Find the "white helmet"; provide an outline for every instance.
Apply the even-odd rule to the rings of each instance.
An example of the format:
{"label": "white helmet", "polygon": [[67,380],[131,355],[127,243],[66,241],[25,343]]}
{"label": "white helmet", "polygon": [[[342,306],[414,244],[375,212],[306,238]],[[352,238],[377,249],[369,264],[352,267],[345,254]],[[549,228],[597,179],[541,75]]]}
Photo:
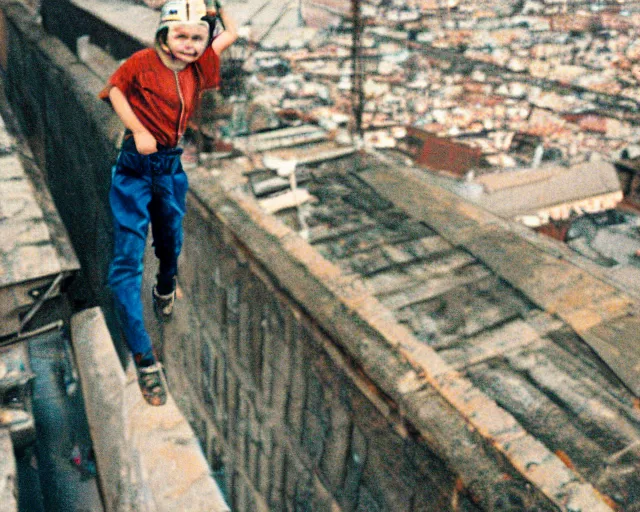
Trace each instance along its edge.
{"label": "white helmet", "polygon": [[161,10],[160,21],[157,32],[164,28],[169,26],[174,23],[178,24],[187,24],[191,23],[209,27],[208,23],[202,19],[206,14],[206,7],[203,0],[168,0],[163,6]]}

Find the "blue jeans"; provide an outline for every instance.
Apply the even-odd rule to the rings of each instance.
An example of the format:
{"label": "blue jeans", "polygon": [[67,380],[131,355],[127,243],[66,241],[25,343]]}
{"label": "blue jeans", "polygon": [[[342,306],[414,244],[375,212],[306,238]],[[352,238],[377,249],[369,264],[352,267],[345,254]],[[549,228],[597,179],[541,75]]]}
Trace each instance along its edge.
{"label": "blue jeans", "polygon": [[134,140],[130,137],[124,141],[113,171],[109,198],[113,216],[114,240],[114,255],[110,265],[108,281],[113,294],[128,346],[133,354],[147,354],[153,347],[144,325],[141,292],[144,253],[149,224],[151,222],[154,250],[159,262],[158,281],[168,282],[177,275],[177,264],[183,240],[182,226],[188,181],[180,160],[182,148],[162,149],[150,155],[141,155],[136,150]]}

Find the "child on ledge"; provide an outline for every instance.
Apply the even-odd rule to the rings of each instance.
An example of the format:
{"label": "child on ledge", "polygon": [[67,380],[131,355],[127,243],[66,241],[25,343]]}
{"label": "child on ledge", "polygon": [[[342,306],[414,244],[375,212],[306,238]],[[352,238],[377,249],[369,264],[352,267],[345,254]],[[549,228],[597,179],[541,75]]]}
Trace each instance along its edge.
{"label": "child on ledge", "polygon": [[[141,292],[144,253],[148,227],[151,222],[154,250],[159,262],[156,284],[153,289],[154,308],[159,318],[168,318],[172,313],[176,293],[178,261],[183,239],[182,227],[188,182],[180,160],[182,149],[179,144],[202,91],[208,88],[218,88],[220,84],[220,56],[237,38],[236,24],[219,0],[210,0],[207,6],[203,0],[169,0],[162,8],[159,26],[156,32],[155,47],[135,52],[110,78],[107,85],[99,94],[102,99],[110,102],[126,129],[121,149],[114,168],[109,199],[113,216],[114,238],[114,253],[109,272],[109,285],[113,293],[128,346],[133,355],[143,396],[149,404],[157,406],[166,404],[167,392],[162,366],[155,357],[151,341],[144,325]],[[214,37],[213,24],[217,14],[225,29]]]}

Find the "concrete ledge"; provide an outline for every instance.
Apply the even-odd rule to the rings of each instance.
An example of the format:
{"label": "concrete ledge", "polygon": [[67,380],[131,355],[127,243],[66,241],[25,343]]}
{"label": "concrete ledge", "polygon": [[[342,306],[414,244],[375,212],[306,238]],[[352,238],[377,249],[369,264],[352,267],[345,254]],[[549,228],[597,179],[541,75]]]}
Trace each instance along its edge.
{"label": "concrete ledge", "polygon": [[225,512],[230,511],[216,483],[210,475],[207,463],[192,430],[170,396],[164,407],[152,407],[146,404],[139,390],[133,365],[129,363],[127,373],[123,371],[116,353],[101,310],[94,307],[74,315],[71,322],[72,340],[80,375],[87,415],[94,447],[105,507],[106,511],[192,511]]}
{"label": "concrete ledge", "polygon": [[16,482],[17,482],[15,458],[13,452],[13,447],[8,430],[4,429],[0,429],[0,509],[4,512],[17,512],[17,500],[16,502],[17,491]]}

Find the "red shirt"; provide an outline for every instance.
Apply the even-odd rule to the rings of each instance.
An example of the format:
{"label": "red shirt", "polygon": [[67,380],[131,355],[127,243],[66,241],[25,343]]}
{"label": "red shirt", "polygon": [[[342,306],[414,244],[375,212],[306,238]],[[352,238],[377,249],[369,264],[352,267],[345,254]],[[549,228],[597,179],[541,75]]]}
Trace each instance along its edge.
{"label": "red shirt", "polygon": [[124,94],[136,116],[155,138],[158,144],[175,148],[184,132],[189,118],[195,110],[201,91],[208,88],[220,88],[220,60],[210,45],[198,60],[180,71],[173,71],[163,64],[155,50],[150,48],[138,51],[123,63],[110,78],[107,86],[98,94],[101,99],[108,101],[109,91],[114,85]]}

